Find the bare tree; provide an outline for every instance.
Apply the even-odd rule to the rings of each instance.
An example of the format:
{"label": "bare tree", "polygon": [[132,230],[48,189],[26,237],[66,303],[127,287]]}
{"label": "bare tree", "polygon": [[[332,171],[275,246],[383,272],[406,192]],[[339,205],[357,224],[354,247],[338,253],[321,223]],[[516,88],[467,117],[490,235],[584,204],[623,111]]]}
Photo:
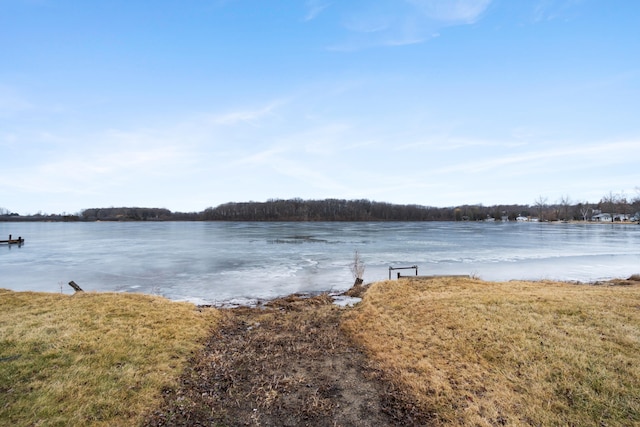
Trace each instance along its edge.
{"label": "bare tree", "polygon": [[570,199],[568,195],[565,195],[560,198],[559,204],[561,205],[562,209],[562,219],[566,221],[573,218],[569,218]]}
{"label": "bare tree", "polygon": [[615,221],[614,220],[615,213],[614,211],[616,207],[618,197],[611,191],[601,199],[600,203],[603,213],[608,213],[611,217],[611,222]]}
{"label": "bare tree", "polygon": [[621,191],[617,196],[617,201],[616,199],[618,213],[621,213],[623,216],[619,219],[624,220],[629,212],[629,203],[625,192]]}
{"label": "bare tree", "polygon": [[547,203],[548,198],[541,196],[539,196],[535,201],[535,205],[538,211],[538,216],[540,221],[544,220],[543,219],[543,215],[545,207],[546,209]]}
{"label": "bare tree", "polygon": [[363,261],[358,251],[356,249],[352,263],[350,265],[350,269],[354,277],[355,281],[354,285],[358,285],[364,283],[362,278],[365,270],[365,266]]}
{"label": "bare tree", "polygon": [[589,215],[592,211],[592,209],[589,203],[590,202],[579,203],[579,211],[583,219],[583,221],[587,221],[587,219]]}

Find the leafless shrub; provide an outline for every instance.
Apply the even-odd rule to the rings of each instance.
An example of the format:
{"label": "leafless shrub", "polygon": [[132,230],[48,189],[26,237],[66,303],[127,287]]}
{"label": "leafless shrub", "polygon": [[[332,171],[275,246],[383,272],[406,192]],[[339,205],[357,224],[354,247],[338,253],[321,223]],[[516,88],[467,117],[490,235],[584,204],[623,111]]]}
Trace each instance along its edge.
{"label": "leafless shrub", "polygon": [[363,277],[365,270],[365,266],[363,261],[358,251],[356,249],[352,263],[350,265],[350,269],[355,280],[355,284],[363,284]]}

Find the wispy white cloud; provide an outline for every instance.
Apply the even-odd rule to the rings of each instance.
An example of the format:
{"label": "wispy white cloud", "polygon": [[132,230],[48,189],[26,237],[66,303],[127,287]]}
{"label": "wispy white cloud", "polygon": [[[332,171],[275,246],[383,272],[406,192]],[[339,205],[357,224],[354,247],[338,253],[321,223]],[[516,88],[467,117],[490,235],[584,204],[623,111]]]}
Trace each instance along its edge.
{"label": "wispy white cloud", "polygon": [[397,46],[404,46],[422,43],[426,39],[422,38],[414,37],[412,38],[405,38],[391,39],[384,42],[384,46],[394,47]]}
{"label": "wispy white cloud", "polygon": [[319,16],[323,11],[331,5],[331,3],[325,1],[317,0],[308,0],[306,3],[307,12],[303,20],[303,21],[307,22],[313,20]]}
{"label": "wispy white cloud", "polygon": [[[333,164],[326,164],[326,157],[311,153],[307,153],[304,146],[300,147],[284,143],[277,143],[272,146],[258,152],[251,153],[231,163],[229,170],[240,170],[249,172],[252,177],[257,180],[254,185],[264,191],[269,186],[271,192],[270,197],[295,197],[303,195],[295,191],[303,191],[309,194],[321,192],[326,195],[333,194],[343,194],[346,189],[344,184],[340,179],[341,174],[335,174],[335,159]],[[283,180],[288,184],[281,188],[272,184],[275,182],[282,182]],[[268,182],[261,179],[268,178]]]}
{"label": "wispy white cloud", "polygon": [[208,120],[211,124],[218,125],[235,125],[241,123],[250,124],[262,119],[274,113],[275,110],[287,102],[283,100],[276,100],[256,109],[244,109],[218,114],[208,115]]}
{"label": "wispy white cloud", "polygon": [[350,7],[343,7],[342,12],[342,26],[348,31],[346,39],[332,45],[327,48],[334,51],[353,51],[361,49],[382,46],[394,47],[421,43],[439,36],[439,29],[453,25],[462,25],[475,23],[480,19],[491,4],[491,0],[405,0],[401,2],[389,0],[380,0],[366,3],[364,7],[354,9]]}
{"label": "wispy white cloud", "polygon": [[309,164],[302,164],[294,160],[284,159],[279,159],[271,165],[275,171],[296,181],[300,184],[305,184],[316,191],[321,190],[326,192],[326,194],[339,194],[345,192],[345,185],[340,180],[331,173],[331,169],[318,167],[321,165],[317,165],[311,168]]}
{"label": "wispy white cloud", "polygon": [[565,170],[569,168],[586,170],[591,169],[595,175],[605,167],[614,164],[624,164],[628,162],[628,157],[626,153],[640,149],[640,140],[631,140],[629,141],[599,142],[588,144],[576,144],[567,146],[559,143],[557,148],[545,146],[540,149],[517,153],[510,152],[503,155],[496,155],[494,150],[491,156],[480,157],[462,162],[434,169],[434,173],[441,174],[447,174],[465,172],[465,173],[480,174],[490,171],[500,171],[507,167],[514,167],[511,171],[524,174],[530,174],[533,166],[540,163],[549,169],[549,162],[556,161],[561,161]]}
{"label": "wispy white cloud", "polygon": [[[132,186],[155,187],[160,182],[182,181],[188,177],[192,179],[223,178],[235,158],[253,148],[253,163],[257,163],[260,156],[267,157],[267,153],[256,152],[257,144],[253,143],[262,132],[261,126],[272,121],[274,112],[285,102],[277,100],[256,108],[243,108],[221,113],[202,113],[171,122],[158,123],[135,129],[108,129],[70,136],[40,132],[27,135],[7,135],[5,140],[14,144],[27,140],[33,141],[44,152],[50,152],[49,156],[27,168],[17,168],[11,172],[12,180],[0,179],[0,192],[4,188],[14,191],[76,194],[82,197],[93,194],[112,193],[121,186],[123,192],[130,192]],[[243,145],[235,144],[238,137]],[[251,163],[251,159],[247,158],[247,164]]]}
{"label": "wispy white cloud", "polygon": [[251,152],[233,161],[233,167],[244,167],[270,164],[277,159],[280,155],[284,154],[289,150],[283,146],[271,146],[269,148],[255,152]]}
{"label": "wispy white cloud", "polygon": [[361,171],[362,183],[354,187],[371,198],[403,200],[406,204],[422,200],[426,203],[434,203],[439,206],[457,205],[467,203],[532,203],[535,196],[541,194],[553,201],[565,193],[581,199],[596,201],[611,188],[612,182],[618,182],[619,188],[613,187],[614,191],[633,193],[634,178],[638,175],[628,169],[631,165],[628,154],[640,150],[640,138],[620,141],[604,141],[575,144],[567,142],[552,144],[539,144],[538,148],[529,147],[526,151],[516,148],[509,148],[473,146],[458,150],[456,156],[438,157],[431,148],[417,147],[410,158],[391,155],[392,160],[382,175],[370,170]]}
{"label": "wispy white cloud", "polygon": [[448,23],[464,23],[468,24],[476,22],[482,15],[490,4],[492,0],[406,0],[428,17],[435,20]]}
{"label": "wispy white cloud", "polygon": [[577,6],[583,2],[583,0],[538,0],[538,2],[533,5],[533,22],[550,21],[558,19],[564,19],[570,17],[574,7]]}
{"label": "wispy white cloud", "polygon": [[524,142],[518,141],[509,141],[464,137],[460,136],[444,135],[436,131],[428,137],[421,138],[419,141],[402,144],[395,146],[392,151],[401,152],[420,150],[427,150],[431,151],[442,152],[483,148],[511,149],[520,146],[524,145]]}
{"label": "wispy white cloud", "polygon": [[104,148],[92,148],[61,154],[29,168],[12,170],[13,181],[9,182],[4,180],[0,181],[0,187],[9,187],[23,191],[38,193],[49,193],[86,194],[95,193],[118,184],[134,183],[143,180],[152,180],[159,176],[170,174],[174,171],[184,168],[188,165],[181,147],[171,146],[127,147],[126,141],[117,141],[111,137]]}

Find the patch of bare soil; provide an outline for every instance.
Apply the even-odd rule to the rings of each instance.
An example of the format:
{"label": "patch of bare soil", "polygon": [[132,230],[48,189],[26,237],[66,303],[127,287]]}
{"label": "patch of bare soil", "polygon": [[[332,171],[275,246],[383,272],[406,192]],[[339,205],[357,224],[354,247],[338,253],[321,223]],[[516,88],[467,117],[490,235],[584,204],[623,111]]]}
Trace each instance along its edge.
{"label": "patch of bare soil", "polygon": [[340,330],[341,309],[331,304],[329,296],[306,298],[292,296],[271,303],[265,308],[240,308],[227,310],[224,324],[212,335],[203,351],[192,360],[181,379],[179,388],[164,391],[164,406],[149,416],[145,425],[150,426],[357,426],[426,425],[427,421],[403,394],[367,363],[365,356]]}

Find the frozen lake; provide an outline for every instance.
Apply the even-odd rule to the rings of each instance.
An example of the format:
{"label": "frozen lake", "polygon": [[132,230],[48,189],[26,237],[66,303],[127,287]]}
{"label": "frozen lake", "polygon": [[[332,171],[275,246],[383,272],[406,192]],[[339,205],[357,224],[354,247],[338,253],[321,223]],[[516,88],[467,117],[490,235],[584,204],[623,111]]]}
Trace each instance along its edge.
{"label": "frozen lake", "polygon": [[22,247],[0,245],[0,289],[73,293],[67,283],[73,279],[86,291],[121,291],[159,294],[175,300],[188,300],[203,304],[218,304],[231,301],[243,303],[258,299],[267,299],[293,293],[348,289],[353,283],[349,265],[357,249],[366,265],[365,282],[388,279],[390,267],[418,265],[420,274],[470,274],[486,280],[549,279],[587,282],[640,274],[640,225],[588,224],[420,222],[365,223],[306,222],[302,223],[210,222],[105,222],[83,223],[0,223],[0,238],[23,236],[26,242]]}

